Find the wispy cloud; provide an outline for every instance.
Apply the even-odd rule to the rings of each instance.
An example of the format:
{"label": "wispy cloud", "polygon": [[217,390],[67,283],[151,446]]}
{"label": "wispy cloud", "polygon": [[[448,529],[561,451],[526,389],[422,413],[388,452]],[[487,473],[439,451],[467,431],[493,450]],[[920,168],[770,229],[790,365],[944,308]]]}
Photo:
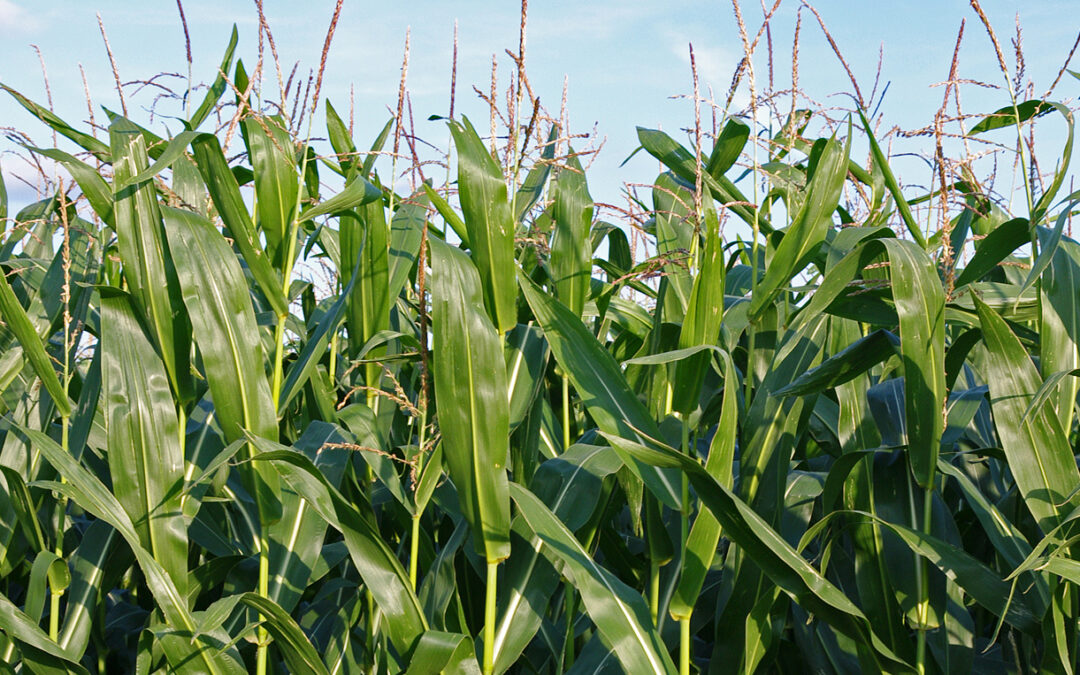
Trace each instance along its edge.
{"label": "wispy cloud", "polygon": [[[742,55],[722,46],[694,44],[694,54],[703,98],[708,98],[708,87],[712,87],[717,104],[722,105],[731,83],[733,75]],[[670,51],[686,65],[686,81],[688,91],[691,82],[689,48],[685,41],[672,38],[670,42]],[[736,93],[733,104],[737,110],[749,104],[749,95],[744,82]]]}
{"label": "wispy cloud", "polygon": [[4,34],[21,33],[30,33],[36,31],[40,25],[39,20],[30,12],[12,0],[0,0],[0,33]]}

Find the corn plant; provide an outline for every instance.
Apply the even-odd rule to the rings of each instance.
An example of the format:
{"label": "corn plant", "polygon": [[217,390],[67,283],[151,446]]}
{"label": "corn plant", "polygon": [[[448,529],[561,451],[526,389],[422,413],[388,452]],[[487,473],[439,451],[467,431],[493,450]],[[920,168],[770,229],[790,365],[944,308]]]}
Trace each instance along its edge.
{"label": "corn plant", "polygon": [[[663,130],[637,129],[640,146],[664,167],[648,193],[631,193],[635,232],[600,219],[581,160],[558,121],[513,125],[504,154],[465,117],[447,119],[455,160],[446,186],[420,180],[407,192],[377,157],[402,131],[401,111],[363,152],[330,102],[323,109],[329,147],[319,147],[280,106],[256,105],[234,35],[203,101],[166,135],[110,111],[106,138],[76,127],[6,85],[8,94],[66,143],[27,151],[58,163],[71,178],[11,215],[1,190],[0,295],[0,658],[13,672],[383,673],[1073,672],[1080,660],[1080,576],[1076,552],[1080,245],[1065,233],[1079,196],[1061,194],[1072,150],[1073,111],[1048,99],[1012,100],[965,131],[969,138],[1024,136],[1039,117],[1057,114],[1068,127],[1061,161],[1045,181],[1021,165],[1027,211],[1008,214],[971,170],[922,194],[905,194],[861,102],[839,123],[820,111],[794,111],[769,138],[758,120],[725,112],[716,134],[684,144]],[[207,131],[223,110],[233,121]],[[312,270],[331,271],[321,288]]]}

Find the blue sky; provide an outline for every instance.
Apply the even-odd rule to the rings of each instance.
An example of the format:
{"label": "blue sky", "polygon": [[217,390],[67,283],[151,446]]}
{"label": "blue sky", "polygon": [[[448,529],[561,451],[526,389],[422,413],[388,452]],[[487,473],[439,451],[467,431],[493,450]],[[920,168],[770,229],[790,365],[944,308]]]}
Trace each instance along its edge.
{"label": "blue sky", "polygon": [[[722,100],[742,51],[730,2],[665,2],[533,0],[530,7],[526,59],[531,85],[549,110],[558,111],[564,76],[569,80],[569,115],[572,132],[596,131],[607,141],[589,176],[596,201],[618,202],[622,181],[651,182],[658,165],[642,153],[620,169],[619,165],[636,146],[635,125],[674,130],[693,125],[692,101],[677,97],[692,92],[687,45],[693,42],[705,94],[710,84]],[[347,111],[350,86],[355,87],[357,145],[368,145],[395,105],[405,30],[410,26],[412,50],[408,81],[419,135],[442,147],[447,143],[443,122],[427,122],[428,115],[447,113],[453,21],[459,21],[458,109],[486,129],[487,109],[471,90],[473,83],[487,91],[492,53],[499,56],[500,86],[505,89],[512,66],[503,49],[517,49],[519,5],[515,0],[369,3],[346,0],[328,64],[324,92],[340,111]],[[102,15],[123,79],[142,79],[162,71],[185,72],[184,45],[175,3],[95,0],[0,0],[0,38],[5,46],[0,65],[0,80],[44,104],[45,96],[37,55],[29,45],[39,45],[48,69],[56,111],[72,123],[87,119],[78,63],[85,67],[94,102],[115,109],[119,107],[95,15]],[[821,0],[816,5],[865,91],[872,89],[881,45],[885,45],[879,93],[887,82],[890,88],[881,105],[885,127],[917,128],[929,123],[943,92],[930,86],[946,78],[960,20],[968,19],[959,66],[964,77],[1002,84],[989,39],[968,3],[959,0],[872,2]],[[250,67],[256,59],[256,16],[252,0],[184,0],[192,40],[195,80],[211,79],[233,23],[240,27],[239,53]],[[1021,14],[1027,68],[1040,95],[1055,76],[1077,33],[1073,2],[1046,0],[1024,3]],[[266,8],[286,70],[298,60],[304,73],[316,66],[332,7],[332,0],[287,1],[266,0]],[[803,10],[800,86],[809,96],[831,105],[847,105],[846,99],[829,95],[851,89],[813,17]],[[791,44],[798,1],[785,0],[772,23],[776,88],[787,87],[791,77]],[[37,143],[51,140],[40,124],[5,96],[0,101],[0,124],[29,131]],[[1009,102],[1006,93],[967,85],[962,91],[966,110],[988,112]],[[1007,51],[1019,3],[983,1]],[[761,22],[761,5],[743,0],[743,14],[752,33]],[[925,138],[894,142],[893,152],[927,152]],[[1076,96],[1080,83],[1066,75],[1054,96],[1060,100]],[[13,205],[25,203],[33,194],[8,179]],[[768,67],[763,43],[755,62],[759,80],[765,79]],[[20,170],[14,158],[3,156],[5,173]],[[737,101],[746,102],[745,86]]]}

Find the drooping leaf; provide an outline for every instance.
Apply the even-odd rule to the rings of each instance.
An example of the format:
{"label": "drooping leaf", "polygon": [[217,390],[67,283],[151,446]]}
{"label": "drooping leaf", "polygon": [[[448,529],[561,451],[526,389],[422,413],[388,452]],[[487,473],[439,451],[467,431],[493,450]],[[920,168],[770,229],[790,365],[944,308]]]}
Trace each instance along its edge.
{"label": "drooping leaf", "polygon": [[109,146],[101,141],[88,134],[76,130],[49,110],[28,99],[20,93],[1,83],[0,88],[6,91],[24,108],[62,136],[69,139],[102,161],[110,161],[111,156]]}
{"label": "drooping leaf", "polygon": [[[350,504],[326,479],[305,455],[253,436],[252,440],[260,449],[255,463],[274,463],[283,480],[299,494],[303,495],[325,520],[342,534],[349,551],[351,560],[386,618],[390,640],[401,653],[406,653],[427,628],[427,623],[418,600],[409,583],[408,576],[395,555],[369,520],[354,504]],[[370,513],[370,504],[363,503],[362,507]]]}
{"label": "drooping leaf", "polygon": [[53,400],[62,416],[70,416],[72,409],[68,397],[42,341],[11,287],[6,275],[0,272],[0,316],[18,341],[32,368]]}
{"label": "drooping leaf", "polygon": [[[590,414],[602,431],[647,442],[646,437],[659,438],[659,430],[644,406],[627,384],[618,364],[570,310],[537,288],[532,281],[519,272],[519,283],[530,307],[543,329],[555,359],[567,374],[576,391],[580,393]],[[681,492],[677,475],[670,471],[660,470],[627,456],[625,460],[662,502],[673,508],[680,508]]]}
{"label": "drooping leaf", "polygon": [[510,488],[515,502],[530,526],[547,546],[545,550],[563,564],[564,573],[571,579],[580,593],[586,608],[605,642],[614,652],[627,672],[644,673],[675,673],[675,667],[649,617],[649,610],[640,594],[626,585],[593,560],[573,534],[533,493],[514,482]]}
{"label": "drooping leaf", "polygon": [[609,435],[609,440],[643,461],[662,466],[676,467],[685,472],[705,507],[713,513],[727,537],[745,551],[771,580],[802,607],[830,625],[835,630],[872,649],[873,660],[883,672],[914,672],[913,668],[898,658],[878,637],[862,612],[842,591],[826,579],[744,502],[720,484],[693,460],[669,448],[648,447]]}

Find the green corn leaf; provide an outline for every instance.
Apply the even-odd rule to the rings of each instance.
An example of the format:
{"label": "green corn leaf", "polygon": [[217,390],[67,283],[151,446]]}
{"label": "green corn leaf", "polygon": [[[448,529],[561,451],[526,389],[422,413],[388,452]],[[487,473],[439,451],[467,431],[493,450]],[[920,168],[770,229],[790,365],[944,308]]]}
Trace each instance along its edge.
{"label": "green corn leaf", "polygon": [[622,361],[623,365],[659,365],[683,362],[701,353],[710,351],[718,353],[723,352],[719,347],[709,344],[700,344],[694,346],[653,354],[635,357]]}
{"label": "green corn leaf", "polygon": [[[677,620],[689,619],[700,596],[706,574],[711,567],[721,533],[721,526],[711,511],[701,510],[694,522],[688,536],[678,584],[669,604],[669,613]],[[730,490],[733,486],[733,472],[737,434],[738,416],[738,394],[739,384],[734,363],[728,354],[724,354],[724,390],[720,419],[710,447],[705,470],[720,485]]]}
{"label": "green corn leaf", "polygon": [[33,664],[32,671],[37,672],[66,673],[88,675],[88,671],[78,663],[77,659],[50,639],[48,635],[40,629],[35,621],[10,601],[7,597],[0,595],[0,629],[18,644],[28,665]]}
{"label": "green corn leaf", "polygon": [[909,433],[909,459],[918,484],[924,487],[932,485],[941,437],[944,430],[945,374],[944,344],[945,334],[944,291],[934,263],[924,251],[912,242],[888,238],[866,241],[847,255],[830,270],[802,312],[811,317],[829,307],[861,270],[882,254],[888,257],[893,300],[899,317],[901,346],[900,351],[905,369],[905,410]]}
{"label": "green corn leaf", "polygon": [[[282,519],[269,528],[270,550],[267,596],[289,613],[295,610],[307,586],[318,579],[315,570],[322,559],[327,523],[304,496],[283,486],[282,493]],[[350,451],[332,445],[346,443],[350,440],[336,425],[316,421],[309,424],[301,436],[293,445],[294,450],[302,453],[312,461],[331,485],[340,485],[350,459]]]}
{"label": "green corn leaf", "polygon": [[1037,231],[1040,247],[1040,251],[1023,282],[1017,292],[1018,300],[1026,292],[1045,271],[1053,259],[1061,242],[1065,225],[1070,219],[1072,207],[1080,200],[1073,200],[1067,204],[1058,218],[1053,230],[1049,231],[1040,227]]}
{"label": "green corn leaf", "polygon": [[1040,620],[1021,598],[1010,598],[1013,594],[1007,583],[995,572],[972,556],[940,539],[903,525],[889,522],[871,514],[855,511],[852,515],[861,515],[869,518],[897,534],[912,551],[925,558],[960,585],[969,596],[1020,630],[1032,634],[1038,634]]}
{"label": "green corn leaf", "polygon": [[413,516],[416,512],[414,506],[406,495],[394,461],[388,451],[388,444],[382,437],[375,411],[363,404],[354,404],[341,409],[338,413],[339,420],[352,433],[354,443],[362,448],[356,451],[370,468],[374,476],[406,511]]}
{"label": "green corn leaf", "polygon": [[1023,346],[1001,317],[976,297],[975,301],[985,344],[992,357],[985,362],[985,377],[990,389],[991,404],[998,433],[1010,470],[1029,510],[1043,531],[1048,532],[1061,523],[1062,519],[1075,504],[1075,492],[1080,483],[1080,476],[1069,443],[1056,414],[1046,408],[1026,418],[1024,412],[1029,400],[1038,390],[1042,381]]}
{"label": "green corn leaf", "polygon": [[900,342],[893,334],[885,330],[878,330],[856,340],[839,352],[828,358],[819,366],[801,375],[790,384],[774,392],[774,396],[796,396],[820,392],[848,382],[894,355]]}
{"label": "green corn leaf", "polygon": [[555,224],[549,263],[557,297],[579,317],[582,313],[590,284],[592,263],[591,250],[587,243],[593,212],[593,203],[587,187],[584,171],[578,159],[571,151],[571,156],[565,167],[560,170],[554,186],[552,213]]}
{"label": "green corn leaf", "polygon": [[534,325],[520,324],[507,334],[505,350],[507,382],[509,399],[509,420],[511,432],[524,420],[532,408],[533,402],[543,383],[545,366],[548,360],[548,346],[540,330]]}
{"label": "green corn leaf", "polygon": [[30,581],[27,589],[24,610],[34,621],[40,621],[47,589],[54,594],[62,594],[70,584],[71,577],[69,568],[64,560],[51,551],[41,550],[35,557],[31,568]]}
{"label": "green corn leaf", "polygon": [[108,562],[113,553],[113,547],[117,539],[117,531],[103,521],[96,521],[87,529],[82,541],[71,557],[72,582],[65,595],[67,602],[63,626],[56,643],[76,656],[83,654],[89,644],[92,625]]}
{"label": "green corn leaf", "polygon": [[[407,653],[428,627],[421,607],[409,583],[408,576],[393,551],[364,514],[342,496],[310,460],[302,454],[253,436],[252,441],[261,451],[256,456],[256,463],[273,462],[284,481],[290,485],[296,493],[301,494],[326,521],[343,535],[354,565],[387,620],[390,640],[401,653]],[[370,504],[361,504],[370,514]]]}
{"label": "green corn leaf", "polygon": [[179,593],[186,594],[188,539],[181,508],[184,459],[180,444],[176,411],[164,367],[150,340],[141,327],[129,297],[120,295],[101,298],[102,332],[101,338],[103,402],[106,419],[108,457],[114,493],[135,526],[142,544],[170,576]]}
{"label": "green corn leaf", "polygon": [[192,140],[197,136],[196,132],[190,131],[184,131],[168,141],[161,153],[152,164],[118,184],[116,189],[120,190],[131,185],[135,185],[154,178],[162,171],[168,168],[181,157]]}
{"label": "green corn leaf", "polygon": [[1043,191],[1034,207],[1030,220],[1037,225],[1041,223],[1043,218],[1049,209],[1060,189],[1067,174],[1073,152],[1073,148],[1075,125],[1072,111],[1062,104],[1054,102],[1047,102],[1050,107],[1057,111],[1064,117],[1067,124],[1067,136],[1062,153],[1061,159],[1056,166],[1054,176],[1050,184],[1044,187]]}
{"label": "green corn leaf", "polygon": [[876,167],[881,171],[886,187],[893,198],[903,222],[913,238],[920,248],[926,249],[926,242],[923,234],[913,216],[908,202],[904,196],[889,163],[875,137],[864,111],[860,108],[858,112],[865,133],[869,142],[871,151]]}
{"label": "green corn leaf", "polygon": [[[692,185],[696,184],[696,163],[694,154],[680,145],[664,132],[637,127],[637,134],[642,147],[682,179]],[[766,219],[754,206],[746,206],[750,202],[729,179],[723,176],[716,178],[709,172],[703,170],[701,175],[704,186],[712,192],[713,198],[725,204],[731,204],[730,209],[749,225],[758,227],[767,235],[775,230]]]}
{"label": "green corn leaf", "polygon": [[431,239],[432,270],[433,366],[434,384],[448,472],[459,492],[462,508],[474,531],[477,551],[490,562],[500,561],[509,555],[509,499],[505,469],[508,452],[509,423],[505,365],[499,336],[486,315],[477,310],[482,304],[481,283],[476,270],[465,254],[437,239]]}
{"label": "green corn leaf", "polygon": [[529,171],[514,197],[515,223],[522,223],[525,217],[541,197],[548,179],[559,133],[559,125],[552,125],[545,145],[539,159]]}
{"label": "green corn leaf", "polygon": [[283,655],[291,673],[316,675],[329,674],[315,649],[291,616],[272,600],[248,591],[239,597],[240,602],[258,611],[263,617],[263,624],[274,639],[274,643]]}
{"label": "green corn leaf", "polygon": [[426,195],[439,214],[451,228],[461,241],[464,247],[471,249],[469,231],[461,217],[455,212],[450,204],[433,188],[425,183],[423,187]]}
{"label": "green corn leaf", "polygon": [[218,419],[228,442],[243,437],[242,428],[270,440],[277,438],[277,427],[264,370],[264,358],[253,308],[241,268],[224,238],[210,222],[191,212],[166,207],[164,211],[169,239],[173,243],[184,303],[188,305],[193,324],[196,341],[200,348]]}
{"label": "green corn leaf", "polygon": [[676,669],[650,619],[648,607],[639,593],[626,585],[604,568],[596,563],[570,530],[531,492],[515,483],[510,486],[513,498],[523,516],[540,539],[545,542],[547,554],[563,564],[565,573],[580,593],[586,608],[606,644],[613,650],[627,673],[675,673]]}
{"label": "green corn leaf", "polygon": [[738,119],[730,118],[725,124],[718,137],[708,159],[707,170],[709,174],[719,181],[724,174],[735,164],[747,142],[750,134],[750,127]]}
{"label": "green corn leaf", "polygon": [[359,159],[354,142],[346,125],[328,99],[325,104],[326,114],[326,121],[328,136],[332,147],[337,155],[340,167],[347,180],[352,180],[358,167],[357,163]]}
{"label": "green corn leaf", "polygon": [[[699,345],[712,345],[717,343],[723,316],[725,271],[723,256],[723,244],[719,236],[719,226],[715,211],[709,207],[705,216],[705,243],[698,272],[694,279],[685,316],[679,336],[679,348],[687,348]],[[672,395],[672,408],[686,415],[690,414],[697,403],[710,358],[706,353],[679,362],[675,368]]]}
{"label": "green corn leaf", "polygon": [[665,267],[667,274],[662,281],[668,286],[661,312],[667,321],[677,321],[686,313],[692,286],[690,269],[693,263],[691,251],[696,249],[693,207],[694,202],[692,188],[668,172],[657,177],[652,193],[657,235],[657,253],[671,261]]}
{"label": "green corn leaf", "polygon": [[824,241],[826,233],[832,224],[832,215],[837,208],[847,173],[851,142],[850,124],[849,133],[843,146],[833,137],[824,143],[810,169],[811,174],[806,190],[806,197],[766,268],[765,275],[754,291],[749,310],[750,320],[756,320],[782,291],[794,276],[805,267],[817,246]]}
{"label": "green corn leaf", "polygon": [[376,138],[371,147],[370,151],[364,159],[360,172],[360,176],[367,177],[371,175],[375,162],[383,148],[395,123],[396,118],[391,117],[385,124]]}
{"label": "green corn leaf", "polygon": [[346,285],[341,295],[320,318],[297,359],[290,367],[281,391],[277,408],[280,413],[284,414],[293,399],[316,371],[316,367],[324,355],[332,336],[340,326],[345,312],[345,307],[356,279],[355,275]]}
{"label": "green corn leaf", "polygon": [[471,247],[482,284],[484,305],[497,329],[502,334],[517,324],[515,275],[514,268],[514,224],[507,196],[507,189],[502,170],[489,153],[466,117],[463,124],[451,121],[450,126],[458,156],[458,178],[459,196]]}
{"label": "green corn leaf", "polygon": [[191,327],[180,300],[180,291],[170,249],[165,237],[161,210],[154,187],[150,183],[129,184],[130,178],[142,172],[149,163],[145,143],[136,126],[124,118],[117,117],[110,126],[114,176],[114,213],[118,250],[124,265],[124,273],[136,307],[150,327],[150,332],[159,350],[174,391],[184,403],[195,396],[190,374]]}
{"label": "green corn leaf", "polygon": [[[514,533],[522,532],[521,547],[516,546],[507,564],[506,583],[508,591],[499,604],[503,608],[496,626],[494,646],[495,672],[504,672],[515,664],[542,624],[544,610],[558,581],[558,576],[544,558],[545,542],[517,517],[514,522]],[[572,530],[580,528],[596,508],[602,492],[602,481],[621,467],[621,461],[612,448],[586,445],[574,445],[556,458],[544,462],[537,471],[531,489],[547,506],[556,517]]]}
{"label": "green corn leaf", "polygon": [[409,668],[405,675],[423,675],[429,673],[442,673],[446,675],[472,675],[479,672],[472,640],[466,634],[429,630],[421,638],[409,661]]}
{"label": "green corn leaf", "polygon": [[283,269],[288,247],[286,238],[289,234],[298,204],[299,187],[295,145],[281,117],[253,116],[244,119],[242,123],[253,169],[259,227],[266,237],[266,253],[277,270]]}
{"label": "green corn leaf", "polygon": [[0,273],[0,316],[21,347],[34,372],[39,378],[62,416],[70,416],[72,411],[71,404],[55,370],[52,362],[41,339],[15,294],[5,274]]}
{"label": "green corn leaf", "polygon": [[[1076,351],[1080,339],[1080,301],[1075,290],[1080,282],[1080,244],[1068,237],[1063,237],[1058,242],[1053,258],[1040,280],[1040,330],[1039,353],[1040,369],[1044,376],[1044,388],[1049,385],[1048,395],[1052,395],[1063,429],[1070,429],[1075,415],[1074,401],[1080,388],[1080,380],[1072,378],[1064,382],[1051,382],[1059,372],[1075,372],[1080,365],[1080,352]],[[1039,228],[1040,246],[1045,249],[1047,239],[1053,236],[1044,228]],[[1036,394],[1028,410],[1034,409],[1040,396]]]}
{"label": "green corn leaf", "polygon": [[6,483],[7,497],[11,500],[13,509],[22,533],[31,548],[38,551],[42,551],[47,549],[43,531],[34,506],[34,501],[21,474],[11,467],[0,466],[0,471],[3,475]]}
{"label": "green corn leaf", "polygon": [[229,41],[214,79],[201,103],[186,123],[188,129],[193,130],[198,128],[214,109],[227,87],[226,75],[230,70],[238,38],[237,26],[234,23]]}
{"label": "green corn leaf", "polygon": [[[1018,569],[1032,553],[1032,548],[1028,543],[1023,534],[980,490],[978,486],[961,470],[949,463],[939,459],[939,470],[954,479],[987,535],[988,539],[1010,568]],[[1046,578],[1042,575],[1026,574],[1020,583],[1032,586],[1034,592],[1027,593],[1028,602],[1036,616],[1042,616],[1050,602],[1050,593]]]}
{"label": "green corn leaf", "polygon": [[776,585],[804,609],[827,623],[835,630],[862,645],[872,647],[876,666],[883,672],[913,672],[911,666],[900,659],[881,641],[864,615],[854,603],[815,569],[749,506],[711,476],[696,461],[669,448],[646,447],[628,440],[604,434],[612,443],[623,447],[624,451],[652,464],[680,469],[686,474],[705,508],[713,513],[728,538],[742,549]]}
{"label": "green corn leaf", "polygon": [[111,155],[109,146],[90,135],[78,131],[65,122],[49,110],[35,103],[13,89],[1,83],[0,88],[6,91],[24,108],[56,132],[72,141],[102,161],[107,162],[111,161]]}
{"label": "green corn leaf", "polygon": [[299,214],[298,221],[310,220],[324,215],[341,213],[360,206],[373,203],[376,208],[382,209],[381,200],[382,192],[377,186],[362,178],[356,178],[346,184],[338,194],[324,201],[306,208]]}
{"label": "green corn leaf", "polygon": [[[382,202],[371,203],[356,211],[342,214],[339,227],[342,256],[352,267],[347,273],[343,270],[342,283],[347,283],[352,289],[346,294],[348,305],[347,320],[349,339],[348,344],[350,357],[355,358],[360,348],[369,342],[374,335],[389,328],[391,299],[388,286],[389,266],[389,231]],[[370,387],[378,387],[382,376],[381,366],[376,363],[364,364],[364,382]],[[380,348],[372,355],[376,358],[386,351]]]}
{"label": "green corn leaf", "polygon": [[[122,506],[103,484],[86,469],[78,464],[60,445],[41,432],[23,428],[22,432],[67,482],[41,481],[34,485],[65,495],[91,514],[112,526],[127,542],[147,579],[147,584],[167,622],[178,630],[190,632],[195,631],[195,623],[184,598],[179,592],[166,571],[141,544],[137,533]],[[189,640],[187,647],[181,655],[185,663],[194,658],[205,672],[215,674],[227,672],[228,668],[222,665],[225,659],[208,645],[200,644],[198,640]]]}
{"label": "green corn leaf", "polygon": [[775,523],[783,508],[783,493],[786,487],[787,468],[795,449],[796,437],[807,422],[813,407],[813,400],[774,396],[771,392],[781,389],[818,362],[823,351],[828,333],[828,323],[823,316],[811,314],[783,337],[746,413],[740,445],[740,469],[739,496],[754,507],[762,518]]}
{"label": "green corn leaf", "polygon": [[217,138],[210,134],[200,134],[191,143],[197,166],[205,181],[215,207],[236,247],[240,252],[262,293],[278,316],[288,315],[288,303],[282,290],[282,283],[279,275],[273,268],[257,237],[253,223],[242,198],[236,179],[229,168]]}
{"label": "green corn leaf", "polygon": [[[646,437],[659,438],[659,430],[642,403],[629,387],[616,361],[569,309],[543,292],[519,270],[519,283],[527,301],[542,328],[557,362],[567,374],[576,391],[580,393],[590,414],[601,431],[638,439],[643,443],[648,442]],[[624,460],[662,502],[677,510],[681,502],[681,489],[677,474],[670,471],[658,470],[627,455]]]}
{"label": "green corn leaf", "polygon": [[110,227],[114,227],[113,209],[114,209],[112,188],[108,184],[94,168],[69,154],[57,149],[37,148],[26,146],[31,152],[47,157],[62,164],[75,180],[94,211]]}
{"label": "green corn leaf", "polygon": [[[215,414],[228,442],[244,438],[244,429],[265,439],[276,440],[278,432],[270,388],[266,378],[262,346],[247,284],[234,254],[219,231],[208,221],[191,212],[165,207],[164,211],[170,243],[176,260],[184,302],[193,321],[195,341],[201,352],[205,375],[213,398]],[[254,476],[245,471],[247,486],[259,505],[263,525],[274,522],[280,515],[277,499],[277,478],[270,466],[256,465]]]}
{"label": "green corn leaf", "polygon": [[1017,125],[1040,115],[1048,114],[1052,109],[1052,103],[1040,100],[1029,100],[1016,104],[1015,109],[1011,105],[1002,108],[986,116],[966,133],[971,136],[993,130]]}
{"label": "green corn leaf", "polygon": [[1030,222],[1024,218],[1014,218],[1000,225],[986,235],[973,256],[957,277],[955,283],[958,288],[981,279],[1022,245],[1030,242]]}
{"label": "green corn leaf", "polygon": [[428,213],[426,194],[419,190],[410,197],[399,204],[391,219],[390,226],[388,293],[392,303],[396,300],[408,282],[410,273],[417,263],[424,231],[427,225]]}

